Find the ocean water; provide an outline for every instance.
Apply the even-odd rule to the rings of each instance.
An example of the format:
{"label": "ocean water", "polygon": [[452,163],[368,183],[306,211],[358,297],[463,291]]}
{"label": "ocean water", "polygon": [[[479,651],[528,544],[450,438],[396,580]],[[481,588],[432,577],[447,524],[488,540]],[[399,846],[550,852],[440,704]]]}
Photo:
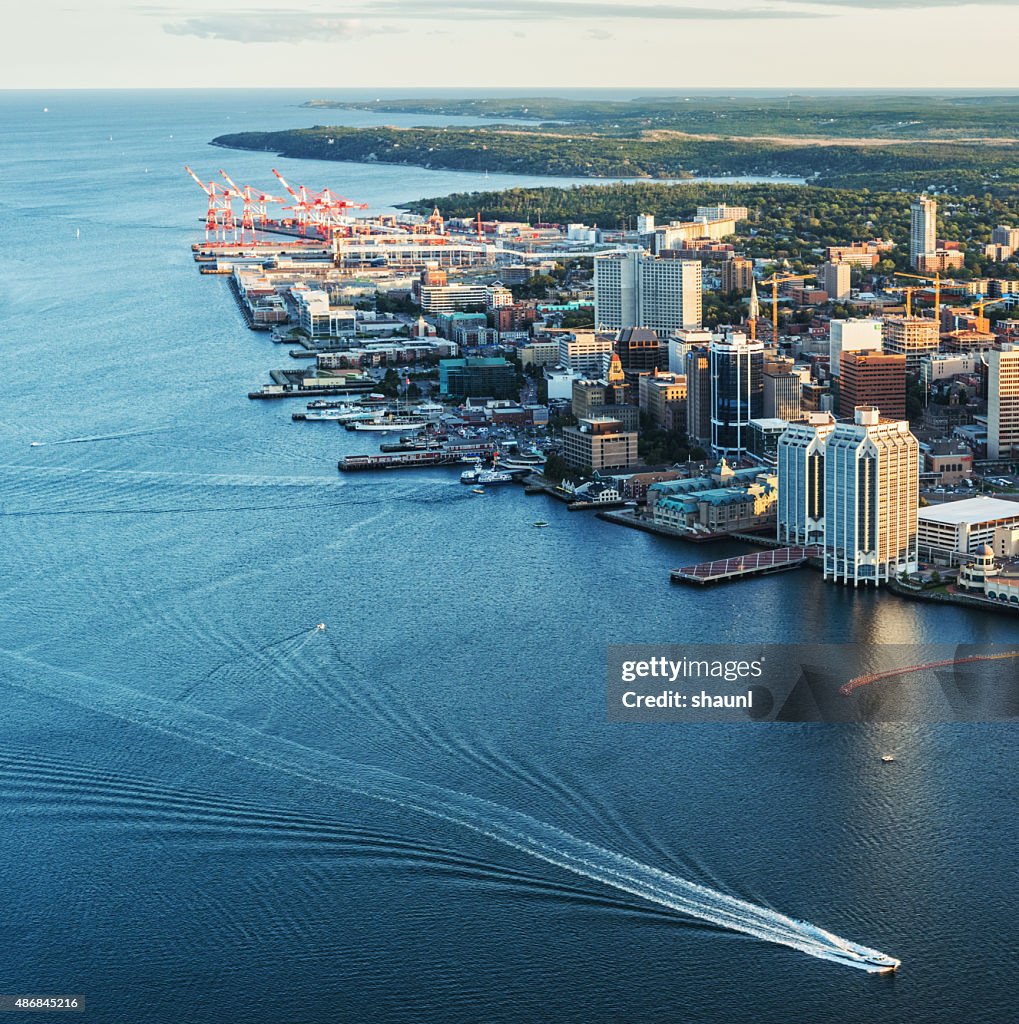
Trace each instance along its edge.
{"label": "ocean water", "polygon": [[[245,399],[288,355],[243,325],[223,280],[201,278],[190,258],[204,199],[181,165],[269,186],[273,164],[293,181],[332,189],[380,209],[421,196],[540,180],[287,160],[208,147],[222,132],[318,123],[324,112],[297,108],[302,94],[0,94],[3,382],[0,410],[0,866],[5,905],[0,932],[0,992],[81,993],[91,1022],[569,1022],[1004,1021],[1014,1016],[1017,810],[1015,726],[623,726],[604,721],[605,645],[620,642],[972,642],[1013,640],[1013,620],[828,587],[813,573],[796,573],[703,591],[669,586],[668,568],[700,559],[704,550],[614,527],[509,489],[477,498],[446,470],[340,477],[335,461],[367,442],[330,425],[291,423],[295,405]],[[897,977],[874,977],[668,909],[544,856],[561,833],[642,864],[830,930],[903,959]]]}

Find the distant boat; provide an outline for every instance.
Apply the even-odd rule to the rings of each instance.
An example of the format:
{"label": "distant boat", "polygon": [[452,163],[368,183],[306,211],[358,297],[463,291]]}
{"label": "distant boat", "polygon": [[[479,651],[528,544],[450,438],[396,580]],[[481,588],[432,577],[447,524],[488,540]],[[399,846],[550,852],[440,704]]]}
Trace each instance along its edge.
{"label": "distant boat", "polygon": [[477,494],[484,494],[486,493],[484,489],[479,487],[471,488],[472,493]]}
{"label": "distant boat", "polygon": [[29,443],[31,447],[35,447],[42,446],[45,442],[33,441]]}
{"label": "distant boat", "polygon": [[81,238],[80,237],[80,228],[76,228],[75,231],[75,236],[76,240]]}
{"label": "distant boat", "polygon": [[890,763],[895,761],[895,757],[890,754],[886,754],[881,757],[882,763]]}
{"label": "distant boat", "polygon": [[326,623],[319,623],[315,626],[316,631],[323,632],[326,630]]}
{"label": "distant boat", "polygon": [[550,526],[549,522],[540,520],[532,523],[533,528],[544,528]]}

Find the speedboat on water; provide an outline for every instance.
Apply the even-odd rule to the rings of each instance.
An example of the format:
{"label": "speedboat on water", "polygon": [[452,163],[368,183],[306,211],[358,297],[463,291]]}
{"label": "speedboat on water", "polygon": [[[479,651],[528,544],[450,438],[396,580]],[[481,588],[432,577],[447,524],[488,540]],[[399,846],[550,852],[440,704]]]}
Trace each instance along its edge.
{"label": "speedboat on water", "polygon": [[901,964],[901,960],[879,953],[867,953],[862,958],[865,964],[869,965],[866,969],[872,973],[884,973],[896,971]]}
{"label": "speedboat on water", "polygon": [[42,446],[44,442],[35,441],[30,442],[30,447],[35,447]]}

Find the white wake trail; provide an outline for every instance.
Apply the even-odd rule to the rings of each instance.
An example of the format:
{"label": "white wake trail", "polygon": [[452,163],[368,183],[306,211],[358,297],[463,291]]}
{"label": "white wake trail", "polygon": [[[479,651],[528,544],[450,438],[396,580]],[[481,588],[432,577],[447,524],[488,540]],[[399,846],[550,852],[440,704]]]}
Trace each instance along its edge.
{"label": "white wake trail", "polygon": [[[37,670],[30,681],[7,678],[9,685],[141,726],[292,776],[457,824],[545,862],[687,916],[821,958],[873,972],[892,969],[899,961],[802,921],[706,887],[579,838],[552,825],[488,800],[331,755],[288,739],[271,736],[241,724],[120,685],[46,664],[14,650],[4,654]],[[50,674],[43,684],[40,669]],[[872,958],[882,958],[887,964],[875,964]]]}

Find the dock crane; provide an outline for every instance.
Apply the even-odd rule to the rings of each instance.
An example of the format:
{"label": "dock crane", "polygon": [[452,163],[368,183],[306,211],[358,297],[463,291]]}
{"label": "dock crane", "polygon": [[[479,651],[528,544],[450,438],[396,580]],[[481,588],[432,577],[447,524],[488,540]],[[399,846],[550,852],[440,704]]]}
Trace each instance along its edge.
{"label": "dock crane", "polygon": [[264,227],[268,220],[267,203],[284,203],[283,199],[256,189],[252,185],[239,186],[232,180],[225,170],[220,169],[220,173],[234,191],[242,200],[242,210],[240,232],[241,243],[246,241],[245,234],[250,231],[250,242],[257,241],[255,226],[257,220],[259,226]]}
{"label": "dock crane", "polygon": [[236,236],[236,227],[231,201],[239,195],[233,189],[221,186],[215,179],[205,184],[189,166],[184,165],[184,169],[208,197],[207,213],[205,222],[206,240],[210,240],[210,236],[226,241],[228,233]]}
{"label": "dock crane", "polygon": [[277,178],[294,201],[292,208],[296,215],[296,219],[302,234],[306,234],[308,224],[312,221],[311,210],[313,205],[303,184],[298,191],[292,188],[275,167],[271,172]]}

